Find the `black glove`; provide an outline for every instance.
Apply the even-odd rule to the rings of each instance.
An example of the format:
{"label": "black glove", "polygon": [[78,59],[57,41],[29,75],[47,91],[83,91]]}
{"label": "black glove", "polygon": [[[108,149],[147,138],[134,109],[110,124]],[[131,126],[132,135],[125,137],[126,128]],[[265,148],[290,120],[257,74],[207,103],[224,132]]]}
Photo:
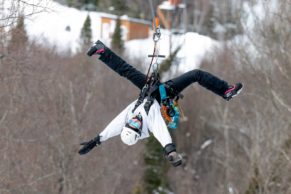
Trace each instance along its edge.
{"label": "black glove", "polygon": [[173,166],[176,167],[182,164],[183,160],[182,162],[183,158],[182,155],[177,153],[176,151],[176,147],[174,143],[169,143],[171,144],[167,144],[164,148],[166,158],[170,161]]}
{"label": "black glove", "polygon": [[174,167],[176,167],[182,164],[183,160],[183,159],[182,155],[177,153],[178,152],[171,152],[171,153],[167,155],[168,160],[169,160]]}
{"label": "black glove", "polygon": [[82,155],[86,154],[90,151],[96,146],[101,144],[100,140],[100,136],[98,134],[98,136],[91,140],[87,142],[82,142],[80,145],[84,146],[79,150],[79,154]]}

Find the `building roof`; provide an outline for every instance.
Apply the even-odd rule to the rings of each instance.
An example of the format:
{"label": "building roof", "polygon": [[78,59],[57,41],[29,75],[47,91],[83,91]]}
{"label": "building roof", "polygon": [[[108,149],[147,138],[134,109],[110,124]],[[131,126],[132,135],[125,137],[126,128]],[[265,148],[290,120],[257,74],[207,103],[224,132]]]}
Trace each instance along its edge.
{"label": "building roof", "polygon": [[[128,17],[127,15],[123,15],[119,18],[122,20],[128,21],[132,22],[139,23],[147,25],[151,25],[151,22],[147,20],[140,19]],[[112,19],[116,19],[119,17],[116,15],[105,13],[101,12],[99,13],[100,17],[104,17]]]}

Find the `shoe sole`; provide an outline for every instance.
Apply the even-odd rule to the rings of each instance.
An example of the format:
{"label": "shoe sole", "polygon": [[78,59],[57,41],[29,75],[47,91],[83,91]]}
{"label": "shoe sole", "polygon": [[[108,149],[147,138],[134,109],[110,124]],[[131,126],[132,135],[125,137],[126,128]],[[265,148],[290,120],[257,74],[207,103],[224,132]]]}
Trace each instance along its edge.
{"label": "shoe sole", "polygon": [[243,90],[243,85],[242,88],[238,90],[236,94],[232,96],[232,98],[236,96]]}
{"label": "shoe sole", "polygon": [[91,49],[87,52],[87,55],[91,57],[96,51],[97,50]]}

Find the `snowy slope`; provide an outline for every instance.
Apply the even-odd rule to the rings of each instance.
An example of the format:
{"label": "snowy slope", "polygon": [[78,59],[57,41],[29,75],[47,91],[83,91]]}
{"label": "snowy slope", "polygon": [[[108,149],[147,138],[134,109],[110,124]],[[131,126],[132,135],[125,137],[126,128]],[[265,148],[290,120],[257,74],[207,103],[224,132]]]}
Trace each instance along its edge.
{"label": "snowy slope", "polygon": [[[172,36],[172,51],[180,45],[182,45],[181,49],[177,55],[179,62],[179,66],[176,70],[183,72],[193,69],[198,67],[201,61],[205,54],[213,49],[218,43],[208,37],[200,35],[196,33],[187,33],[184,35],[180,35]],[[150,59],[147,59],[147,55],[152,53],[154,45],[153,41],[151,37],[147,39],[143,40],[134,40],[127,42],[126,47],[130,52],[131,56],[138,57],[144,57],[149,63]],[[169,40],[170,36],[167,31],[162,31],[161,38],[159,42],[159,54],[169,56]]]}
{"label": "snowy slope", "polygon": [[[91,21],[91,26],[93,38],[92,42],[100,38],[100,27],[101,23],[100,16],[107,14],[105,13],[82,11],[76,9],[63,6],[53,1],[45,0],[46,11],[27,17],[25,21],[26,29],[30,39],[34,40],[39,43],[48,46],[54,46],[58,51],[63,52],[69,51],[73,53],[77,51],[79,47],[79,41],[82,26],[88,14],[90,15]],[[175,49],[178,45],[182,44],[182,48],[178,54],[180,63],[178,70],[183,72],[198,66],[202,58],[208,50],[209,51],[216,43],[211,38],[194,33],[186,33],[188,34],[177,36],[172,36],[172,48]],[[130,56],[143,58],[149,61],[148,54],[152,53],[153,47],[153,41],[151,36],[147,39],[141,40],[134,40],[126,42],[125,45],[126,49]],[[159,46],[160,54],[169,55],[169,32],[163,30]],[[29,7],[26,7],[23,11],[27,13],[31,11]],[[102,40],[109,46],[110,40]]]}
{"label": "snowy slope", "polygon": [[[92,43],[101,37],[100,27],[101,23],[100,16],[109,14],[104,13],[83,11],[63,6],[51,0],[24,0],[16,2],[29,2],[23,6],[15,6],[15,1],[2,1],[1,5],[5,8],[3,12],[0,13],[1,18],[5,18],[5,14],[9,16],[9,11],[16,9],[23,11],[24,15],[29,15],[34,12],[41,12],[27,17],[26,18],[25,23],[29,38],[43,45],[49,46],[53,46],[60,52],[65,52],[69,51],[75,53],[79,47],[81,29],[88,14],[90,15],[91,21],[92,36]],[[178,70],[182,72],[198,67],[203,57],[210,50],[220,44],[208,37],[200,35],[196,33],[186,33],[188,34],[177,36],[172,36],[172,49],[173,49],[182,44],[182,48],[178,54],[179,62],[179,67],[174,70],[174,71]],[[153,47],[153,42],[151,36],[147,39],[141,40],[134,40],[126,42],[125,45],[127,52],[133,57],[137,57],[145,60],[145,64],[149,63],[148,54],[152,53]],[[244,4],[244,9],[247,14],[243,22],[245,29],[251,30],[255,25],[255,20],[265,18],[264,9],[266,2],[262,0],[259,0],[254,6],[247,3]],[[167,56],[169,53],[169,41],[170,33],[166,31],[162,30],[162,35],[159,44],[160,51],[159,53]],[[252,51],[251,44],[245,36],[237,36],[230,42],[246,43]],[[276,9],[277,1],[279,0],[271,0],[271,3],[266,4],[273,10]],[[110,39],[104,39],[102,40],[105,44],[110,45]],[[38,6],[29,6],[29,3],[37,3]]]}
{"label": "snowy slope", "polygon": [[70,8],[59,4],[52,1],[48,11],[33,15],[25,22],[27,31],[31,39],[35,40],[40,43],[48,43],[56,46],[58,50],[63,51],[69,50],[75,53],[79,47],[79,40],[82,27],[86,18],[89,13],[91,18],[92,34],[94,39],[100,38],[100,32],[97,27],[100,26],[100,18],[99,13],[90,12],[84,11],[80,11],[74,8]]}

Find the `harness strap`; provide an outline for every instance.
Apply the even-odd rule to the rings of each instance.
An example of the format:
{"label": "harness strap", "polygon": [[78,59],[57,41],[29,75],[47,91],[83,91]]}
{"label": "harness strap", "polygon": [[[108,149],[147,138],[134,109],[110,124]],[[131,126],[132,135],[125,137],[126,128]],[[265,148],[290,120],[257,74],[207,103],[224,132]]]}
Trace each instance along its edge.
{"label": "harness strap", "polygon": [[141,105],[143,102],[146,97],[147,99],[147,101],[144,106],[146,113],[148,114],[150,108],[153,103],[155,98],[154,97],[152,94],[157,90],[160,82],[159,81],[159,75],[156,73],[152,73],[148,80],[148,81],[144,87],[142,89],[137,102],[136,103],[134,109],[131,111],[134,112],[137,108],[137,107]]}
{"label": "harness strap", "polygon": [[154,59],[156,58],[156,63],[154,64],[158,64],[157,61],[159,57],[166,57],[163,55],[159,55],[158,51],[157,44],[160,39],[161,35],[159,20],[155,13],[153,5],[151,0],[149,0],[149,2],[151,6],[151,10],[153,22],[153,28],[154,32],[153,37],[154,45],[153,54],[148,57],[152,57],[146,76],[145,82],[145,86],[143,87],[138,99],[137,103],[136,103],[134,108],[132,111],[134,112],[138,106],[142,104],[145,98],[147,97],[147,100],[144,106],[144,108],[146,112],[147,115],[150,109],[150,108],[153,103],[155,98],[154,99],[153,93],[157,90],[160,83],[158,71],[157,72],[158,67],[154,70],[152,74],[149,76],[151,68],[152,68]]}
{"label": "harness strap", "polygon": [[149,111],[151,106],[153,103],[155,98],[154,98],[152,94],[158,89],[158,85],[157,84],[159,83],[155,83],[150,89],[147,95],[147,101],[144,106],[144,108],[147,114],[148,114]]}
{"label": "harness strap", "polygon": [[133,114],[134,112],[137,108],[140,104],[141,105],[145,97],[147,92],[149,89],[149,87],[147,83],[142,89],[139,95],[139,97],[137,101],[133,110],[132,111]]}

